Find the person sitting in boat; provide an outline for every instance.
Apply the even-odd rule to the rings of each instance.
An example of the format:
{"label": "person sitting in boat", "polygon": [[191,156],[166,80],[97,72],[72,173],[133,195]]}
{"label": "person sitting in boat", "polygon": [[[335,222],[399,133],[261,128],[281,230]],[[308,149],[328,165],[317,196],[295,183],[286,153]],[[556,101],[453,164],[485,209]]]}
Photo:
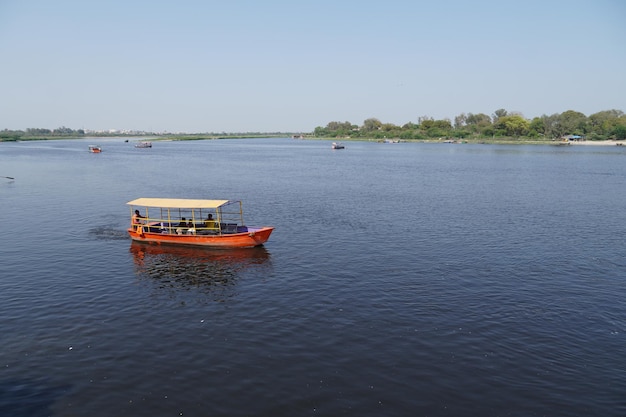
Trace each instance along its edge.
{"label": "person sitting in boat", "polygon": [[139,210],[135,210],[134,214],[132,217],[132,222],[138,232],[139,232],[142,226],[141,225],[143,222],[143,220],[141,220],[146,218],[140,214]]}
{"label": "person sitting in boat", "polygon": [[186,233],[189,235],[196,234],[196,230],[193,221],[190,219],[187,226],[188,228]]}
{"label": "person sitting in boat", "polygon": [[[208,229],[216,229],[216,223],[214,219],[213,218],[212,214],[209,213],[207,218],[205,221],[205,227]],[[211,231],[215,231],[213,230],[208,230]]]}
{"label": "person sitting in boat", "polygon": [[176,231],[177,234],[181,235],[186,230],[188,226],[187,225],[186,218],[182,216],[181,220],[178,225]]}
{"label": "person sitting in boat", "polygon": [[146,218],[140,214],[139,210],[135,210],[133,217],[133,224],[141,224],[142,222],[142,220],[140,220]]}

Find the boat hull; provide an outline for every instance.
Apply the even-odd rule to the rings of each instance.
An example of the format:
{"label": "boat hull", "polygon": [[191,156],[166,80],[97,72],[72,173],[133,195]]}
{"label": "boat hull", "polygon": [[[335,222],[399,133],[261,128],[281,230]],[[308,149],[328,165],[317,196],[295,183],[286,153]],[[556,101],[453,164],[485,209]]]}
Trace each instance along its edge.
{"label": "boat hull", "polygon": [[245,231],[229,234],[213,235],[177,234],[161,233],[150,231],[150,227],[146,226],[128,228],[127,230],[132,240],[137,241],[161,244],[182,245],[189,245],[216,248],[240,248],[260,246],[268,240],[274,228],[272,227],[246,227]]}

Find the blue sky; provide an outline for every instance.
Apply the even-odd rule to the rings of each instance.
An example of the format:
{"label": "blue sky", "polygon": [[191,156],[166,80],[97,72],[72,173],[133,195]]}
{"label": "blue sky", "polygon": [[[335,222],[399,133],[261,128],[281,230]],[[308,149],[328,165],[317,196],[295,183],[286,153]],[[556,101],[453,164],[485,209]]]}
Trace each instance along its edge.
{"label": "blue sky", "polygon": [[236,132],[309,131],[335,120],[360,125],[368,118],[401,125],[423,116],[454,119],[459,113],[492,113],[499,108],[519,112],[527,118],[573,110],[588,114],[610,109],[626,110],[626,4],[621,0],[540,0],[517,1],[405,0],[369,1],[365,0],[243,1],[184,0],[168,1],[0,0],[0,129],[53,128],[64,126],[76,129],[125,129],[178,132]]}

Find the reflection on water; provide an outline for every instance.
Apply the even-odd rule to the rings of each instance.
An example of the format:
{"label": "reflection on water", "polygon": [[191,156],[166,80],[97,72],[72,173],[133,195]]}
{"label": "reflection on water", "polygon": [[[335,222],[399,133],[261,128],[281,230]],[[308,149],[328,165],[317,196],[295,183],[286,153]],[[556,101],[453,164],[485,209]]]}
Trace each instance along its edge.
{"label": "reflection on water", "polygon": [[129,249],[133,257],[136,275],[141,279],[146,278],[157,284],[159,289],[170,289],[176,292],[193,290],[211,294],[215,300],[221,300],[233,296],[234,286],[243,273],[256,269],[269,267],[270,255],[264,247],[237,249],[215,249],[199,248],[188,246],[179,246],[157,245],[137,242],[133,241]]}

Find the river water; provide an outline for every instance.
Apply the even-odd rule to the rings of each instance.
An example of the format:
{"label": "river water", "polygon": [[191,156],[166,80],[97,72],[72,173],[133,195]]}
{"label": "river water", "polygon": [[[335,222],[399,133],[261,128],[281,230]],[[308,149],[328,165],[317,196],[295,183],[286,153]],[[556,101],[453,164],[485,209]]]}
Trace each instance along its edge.
{"label": "river water", "polygon": [[[626,147],[578,146],[569,147],[347,142],[345,150],[332,150],[328,141],[269,139],[155,142],[152,149],[137,149],[120,138],[0,143],[0,174],[14,179],[0,178],[2,239],[0,243],[0,415],[15,416],[431,416],[626,416]],[[242,199],[246,224],[276,226],[268,243],[256,249],[217,251],[132,244],[125,232],[131,214],[126,202],[139,197]],[[101,155],[87,152],[89,143],[103,146]]]}

